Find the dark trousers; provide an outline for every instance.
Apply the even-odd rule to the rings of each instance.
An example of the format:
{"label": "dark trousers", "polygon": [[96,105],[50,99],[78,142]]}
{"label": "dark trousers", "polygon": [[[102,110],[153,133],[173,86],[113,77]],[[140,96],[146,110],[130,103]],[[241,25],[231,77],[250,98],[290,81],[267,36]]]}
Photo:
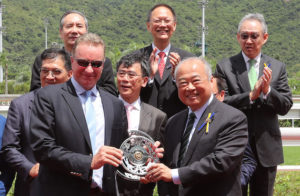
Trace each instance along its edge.
{"label": "dark trousers", "polygon": [[250,195],[253,196],[272,196],[274,191],[274,184],[276,176],[277,168],[277,166],[271,167],[264,167],[260,164],[258,163],[257,167],[250,181]]}

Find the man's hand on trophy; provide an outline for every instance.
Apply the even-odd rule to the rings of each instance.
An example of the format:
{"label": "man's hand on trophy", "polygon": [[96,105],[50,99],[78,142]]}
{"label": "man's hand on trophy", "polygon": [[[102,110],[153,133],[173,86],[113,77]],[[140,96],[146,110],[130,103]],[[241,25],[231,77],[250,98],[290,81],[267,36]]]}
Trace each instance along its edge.
{"label": "man's hand on trophy", "polygon": [[118,167],[122,162],[123,154],[122,150],[113,147],[107,146],[102,146],[100,149],[93,157],[91,165],[91,169],[97,169],[101,168],[104,164],[109,164],[115,167]]}
{"label": "man's hand on trophy", "polygon": [[153,163],[155,164],[150,164],[152,165],[148,168],[147,173],[145,177],[143,177],[143,181],[141,178],[141,182],[148,182],[146,183],[152,182],[156,182],[160,180],[162,180],[166,182],[171,182],[172,180],[172,178],[171,169],[169,168],[165,165],[161,163]]}

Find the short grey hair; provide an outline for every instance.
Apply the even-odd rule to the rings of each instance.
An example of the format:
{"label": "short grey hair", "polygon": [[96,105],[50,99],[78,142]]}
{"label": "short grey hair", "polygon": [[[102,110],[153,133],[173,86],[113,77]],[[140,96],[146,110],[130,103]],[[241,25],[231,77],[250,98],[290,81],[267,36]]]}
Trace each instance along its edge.
{"label": "short grey hair", "polygon": [[62,16],[60,20],[60,27],[58,28],[62,29],[64,24],[64,19],[67,15],[72,14],[77,14],[83,17],[85,22],[86,29],[88,30],[88,21],[84,14],[79,11],[75,10],[72,10],[65,12]]}
{"label": "short grey hair", "polygon": [[193,62],[197,62],[197,65],[204,64],[205,71],[209,81],[209,79],[210,79],[212,75],[212,71],[211,66],[204,58],[200,57],[189,57],[191,58],[187,58],[183,60],[176,66],[174,74],[175,78],[177,77],[177,73],[179,69],[182,65],[183,64],[188,62],[189,61]]}
{"label": "short grey hair", "polygon": [[84,34],[77,38],[73,47],[72,52],[72,56],[75,56],[75,54],[77,47],[80,43],[88,43],[94,46],[98,46],[99,45],[103,46],[105,52],[105,44],[101,37],[99,35],[92,33],[87,33],[85,34]]}
{"label": "short grey hair", "polygon": [[268,32],[267,25],[263,15],[259,13],[250,13],[246,15],[241,19],[241,20],[238,26],[238,32],[236,33],[240,33],[241,27],[244,21],[245,22],[247,20],[255,20],[261,23],[262,27],[263,33],[264,34]]}

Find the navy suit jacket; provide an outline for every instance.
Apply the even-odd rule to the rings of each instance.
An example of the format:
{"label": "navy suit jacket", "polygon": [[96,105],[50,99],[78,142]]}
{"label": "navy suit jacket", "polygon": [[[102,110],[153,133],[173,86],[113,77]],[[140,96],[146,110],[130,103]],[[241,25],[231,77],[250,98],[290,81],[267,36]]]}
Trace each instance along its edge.
{"label": "navy suit jacket", "polygon": [[[158,72],[155,74],[153,83],[148,83],[146,87],[142,88],[140,96],[142,101],[151,105],[161,110],[167,114],[168,118],[187,107],[182,103],[178,97],[178,93],[176,84],[174,79],[172,75],[172,65],[168,56],[166,61],[165,68],[163,74],[163,78],[161,79]],[[175,52],[179,54],[182,60],[189,57],[193,57],[194,55],[186,51],[176,48],[171,45],[170,52]],[[151,56],[149,55],[153,52],[152,45],[138,50],[143,53],[147,56]]]}
{"label": "navy suit jacket", "polygon": [[[81,103],[72,84],[71,79],[66,83],[48,86],[41,89],[37,92],[31,117],[31,146],[35,156],[40,165],[40,171],[37,179],[37,186],[33,187],[32,191],[32,195],[42,196],[64,195],[81,196],[89,194],[93,172],[90,168],[93,155],[89,133]],[[126,112],[123,104],[118,98],[102,90],[99,90],[103,107],[105,122],[105,136],[104,145],[112,146],[118,148],[124,140],[128,137]],[[114,173],[116,168],[110,165],[106,164],[103,171],[103,181],[102,188],[104,192],[111,195],[115,195],[115,184]]]}
{"label": "navy suit jacket", "polygon": [[[2,154],[0,154],[0,196],[5,196],[9,190],[14,179],[15,173],[15,171],[11,169],[8,165],[3,159]],[[6,118],[1,115],[0,116],[0,150],[1,148],[2,138],[6,121]]]}
{"label": "navy suit jacket", "polygon": [[262,54],[259,69],[259,78],[263,73],[264,63],[271,64],[270,68],[272,69],[272,80],[270,84],[271,90],[266,99],[263,99],[262,94],[252,105],[250,102],[249,94],[251,90],[248,78],[248,74],[245,62],[241,52],[239,54],[223,60],[218,63],[216,67],[216,73],[225,79],[227,84],[225,91],[226,94],[224,102],[242,111],[246,114],[248,122],[249,139],[251,147],[254,151],[260,164],[265,167],[272,167],[277,165],[283,163],[283,155],[281,135],[279,127],[278,115],[284,115],[289,111],[292,106],[292,95],[288,83],[286,68],[285,64],[266,55]]}
{"label": "navy suit jacket", "polygon": [[[247,120],[245,115],[237,109],[220,102],[215,97],[208,106],[199,120],[190,142],[181,166],[178,167],[178,162],[181,140],[186,124],[188,113],[188,109],[178,113],[168,120],[165,133],[165,151],[163,161],[169,168],[177,168],[180,180],[182,184],[178,186],[172,183],[159,183],[159,194],[162,195],[210,195],[219,196],[230,195],[234,196],[242,194],[240,182],[240,167],[242,158],[247,142]],[[205,123],[209,113],[215,113],[209,126],[209,131],[206,133],[206,126],[201,126]]]}
{"label": "navy suit jacket", "polygon": [[34,179],[30,178],[29,174],[30,170],[36,162],[29,142],[30,122],[30,117],[33,105],[34,96],[36,91],[31,92],[26,94],[13,100],[10,105],[8,112],[7,121],[3,138],[3,146],[2,151],[4,160],[14,169],[17,171],[17,177],[15,185],[14,195],[17,196],[29,196],[29,191],[31,183],[34,183]]}

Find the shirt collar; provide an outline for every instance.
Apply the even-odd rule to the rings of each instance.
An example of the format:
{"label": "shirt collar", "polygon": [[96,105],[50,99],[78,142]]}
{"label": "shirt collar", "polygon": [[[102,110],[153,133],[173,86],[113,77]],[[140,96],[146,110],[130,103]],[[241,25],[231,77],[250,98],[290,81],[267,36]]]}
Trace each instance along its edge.
{"label": "shirt collar", "polygon": [[[248,68],[248,66],[249,62],[247,62],[251,59],[242,51],[242,54],[245,62]],[[258,56],[257,56],[254,58],[256,61],[255,67],[258,67],[256,66],[260,64],[261,54],[262,53],[259,53]]]}
{"label": "shirt collar", "polygon": [[201,117],[204,112],[209,104],[212,102],[213,98],[213,94],[212,93],[209,99],[202,107],[195,111],[192,111],[190,107],[189,108],[189,114],[192,112],[194,112],[196,116],[197,120],[198,121]]}
{"label": "shirt collar", "polygon": [[[74,77],[72,77],[71,80],[72,83],[78,96],[83,94],[86,90],[76,81]],[[96,87],[96,85],[94,85],[94,87],[89,91],[92,91],[92,94],[96,96],[97,96],[98,91]]]}
{"label": "shirt collar", "polygon": [[138,99],[131,104],[130,104],[127,102],[119,95],[119,99],[123,102],[124,106],[130,105],[135,106],[133,107],[137,110],[140,110],[141,106],[140,96],[139,98],[138,96]]}
{"label": "shirt collar", "polygon": [[[169,45],[163,50],[162,49],[162,53],[163,52],[167,55],[164,55],[167,57],[171,47],[171,46],[170,42]],[[159,52],[161,52],[161,49],[160,51],[154,44],[153,42],[152,44],[152,49],[157,48],[157,52],[156,52],[155,56],[158,55]]]}

